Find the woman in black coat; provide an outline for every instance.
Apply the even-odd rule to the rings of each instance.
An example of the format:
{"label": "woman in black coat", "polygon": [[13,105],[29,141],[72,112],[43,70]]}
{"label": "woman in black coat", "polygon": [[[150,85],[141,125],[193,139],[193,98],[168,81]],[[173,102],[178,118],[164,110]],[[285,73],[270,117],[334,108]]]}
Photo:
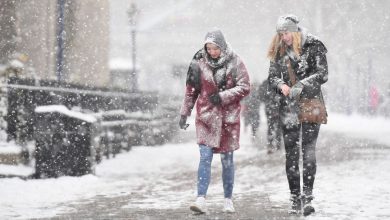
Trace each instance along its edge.
{"label": "woman in black coat", "polygon": [[[281,117],[286,156],[286,172],[291,195],[290,199],[292,203],[290,213],[299,213],[303,210],[303,215],[309,215],[315,211],[311,203],[313,199],[313,187],[316,171],[316,157],[315,153],[316,143],[320,128],[320,123],[300,122],[298,116],[299,112],[298,105],[298,100],[305,98],[311,99],[314,98],[323,99],[321,89],[321,85],[328,81],[328,69],[326,55],[327,50],[323,43],[314,36],[306,32],[305,29],[298,26],[298,18],[294,15],[287,15],[279,17],[277,25],[277,32],[272,41],[268,53],[270,64],[268,79],[271,87],[282,94],[281,103]],[[301,143],[303,163],[303,185],[301,194],[299,160],[300,154],[299,147],[299,143]],[[291,78],[288,69],[289,64],[292,70],[295,74]]]}

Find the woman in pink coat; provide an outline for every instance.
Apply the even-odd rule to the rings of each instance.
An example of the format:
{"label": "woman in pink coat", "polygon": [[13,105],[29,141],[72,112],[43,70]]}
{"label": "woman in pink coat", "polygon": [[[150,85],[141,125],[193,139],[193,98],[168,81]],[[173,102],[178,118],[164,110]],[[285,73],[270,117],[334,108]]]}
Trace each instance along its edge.
{"label": "woman in pink coat", "polygon": [[234,52],[226,41],[220,30],[215,30],[207,33],[205,38],[204,47],[196,53],[190,65],[187,76],[185,96],[180,112],[181,116],[179,124],[183,130],[187,127],[186,121],[196,103],[196,127],[197,141],[200,151],[200,161],[198,171],[198,196],[195,203],[189,207],[191,210],[198,213],[205,213],[205,199],[210,179],[213,153],[220,153],[223,167],[222,174],[225,201],[223,211],[228,212],[235,212],[232,200],[232,194],[234,182],[234,173],[233,152],[239,148],[240,128],[240,100],[248,94],[250,90],[250,85],[248,73],[244,64],[238,55]]}

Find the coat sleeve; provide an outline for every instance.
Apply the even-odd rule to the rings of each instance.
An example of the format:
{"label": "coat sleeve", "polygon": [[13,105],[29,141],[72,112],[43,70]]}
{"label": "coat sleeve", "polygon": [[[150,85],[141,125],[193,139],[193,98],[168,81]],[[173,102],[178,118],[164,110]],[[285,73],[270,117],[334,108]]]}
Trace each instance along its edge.
{"label": "coat sleeve", "polygon": [[250,84],[249,75],[247,70],[244,64],[241,59],[237,58],[237,67],[236,76],[233,76],[236,80],[235,86],[229,89],[223,91],[219,93],[220,96],[222,101],[222,105],[228,105],[235,102],[238,102],[248,95],[250,91]]}
{"label": "coat sleeve", "polygon": [[199,95],[201,86],[200,83],[200,71],[198,63],[198,61],[200,58],[200,51],[198,51],[193,58],[190,64],[188,69],[186,82],[185,95],[183,103],[180,110],[180,114],[183,115],[190,116],[193,108]]}
{"label": "coat sleeve", "polygon": [[181,107],[180,113],[181,115],[190,116],[193,108],[199,95],[199,92],[192,86],[188,84],[186,86],[185,95],[183,103]]}
{"label": "coat sleeve", "polygon": [[327,49],[325,47],[322,42],[319,41],[314,44],[312,49],[315,54],[315,68],[313,69],[313,73],[311,74],[307,77],[299,81],[305,86],[305,89],[310,90],[318,90],[322,84],[323,84],[328,81],[328,66],[326,56]]}
{"label": "coat sleeve", "polygon": [[280,89],[283,84],[285,84],[281,76],[282,76],[279,64],[278,63],[274,61],[270,61],[270,65],[269,70],[268,80],[270,88],[276,91],[280,92]]}

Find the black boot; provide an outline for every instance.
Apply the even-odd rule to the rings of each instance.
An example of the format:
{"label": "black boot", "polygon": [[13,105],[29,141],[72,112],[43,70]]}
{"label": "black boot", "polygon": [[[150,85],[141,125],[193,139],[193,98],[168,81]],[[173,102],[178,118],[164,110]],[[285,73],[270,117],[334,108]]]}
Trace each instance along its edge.
{"label": "black boot", "polygon": [[291,204],[291,209],[287,212],[290,214],[297,214],[301,213],[302,206],[301,199],[300,195],[291,194],[290,198]]}
{"label": "black boot", "polygon": [[302,195],[303,211],[303,215],[306,216],[307,216],[315,212],[315,210],[311,203],[311,201],[312,201],[314,197],[311,195],[307,196],[309,195],[304,195],[303,197]]}

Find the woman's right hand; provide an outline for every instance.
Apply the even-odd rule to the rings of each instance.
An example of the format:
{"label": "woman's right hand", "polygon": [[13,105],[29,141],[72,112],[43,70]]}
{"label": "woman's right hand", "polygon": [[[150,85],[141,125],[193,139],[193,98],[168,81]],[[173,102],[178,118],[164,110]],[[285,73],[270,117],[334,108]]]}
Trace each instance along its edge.
{"label": "woman's right hand", "polygon": [[282,92],[284,96],[288,96],[290,92],[290,87],[288,85],[284,84],[282,85],[281,86],[281,92]]}

